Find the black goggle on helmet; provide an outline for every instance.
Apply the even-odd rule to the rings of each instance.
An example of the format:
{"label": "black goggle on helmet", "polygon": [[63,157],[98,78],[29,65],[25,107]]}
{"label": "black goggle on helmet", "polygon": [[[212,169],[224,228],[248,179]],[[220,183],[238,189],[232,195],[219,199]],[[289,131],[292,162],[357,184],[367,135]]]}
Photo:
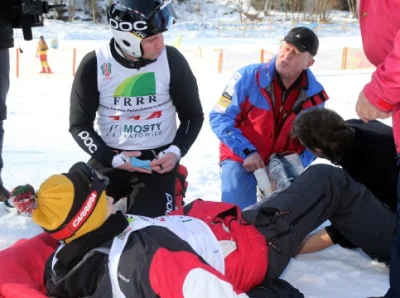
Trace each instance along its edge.
{"label": "black goggle on helmet", "polygon": [[123,52],[131,56],[138,58],[142,57],[143,53],[140,45],[143,38],[155,35],[167,31],[176,21],[177,17],[172,4],[172,0],[162,1],[158,0],[154,1],[138,0],[122,0],[112,4],[108,9],[107,14],[108,22],[111,28],[112,34],[116,42]]}

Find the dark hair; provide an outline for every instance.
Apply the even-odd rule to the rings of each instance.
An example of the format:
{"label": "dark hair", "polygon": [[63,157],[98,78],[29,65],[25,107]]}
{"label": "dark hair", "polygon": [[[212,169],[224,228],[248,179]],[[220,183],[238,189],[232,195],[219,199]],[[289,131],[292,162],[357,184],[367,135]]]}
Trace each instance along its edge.
{"label": "dark hair", "polygon": [[311,108],[301,113],[295,120],[292,127],[292,136],[297,138],[304,146],[313,151],[316,149],[320,149],[325,157],[335,164],[339,164],[344,153],[351,145],[354,135],[354,131],[339,114],[332,110],[321,108]]}

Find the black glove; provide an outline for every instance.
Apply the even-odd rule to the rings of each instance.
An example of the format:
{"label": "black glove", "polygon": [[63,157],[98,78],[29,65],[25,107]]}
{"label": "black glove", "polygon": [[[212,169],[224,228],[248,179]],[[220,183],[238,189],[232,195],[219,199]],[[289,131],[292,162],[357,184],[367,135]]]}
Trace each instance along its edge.
{"label": "black glove", "polygon": [[274,282],[264,284],[257,287],[253,289],[246,293],[250,298],[304,298],[304,296],[298,289],[294,288],[291,284],[284,280],[279,279]]}

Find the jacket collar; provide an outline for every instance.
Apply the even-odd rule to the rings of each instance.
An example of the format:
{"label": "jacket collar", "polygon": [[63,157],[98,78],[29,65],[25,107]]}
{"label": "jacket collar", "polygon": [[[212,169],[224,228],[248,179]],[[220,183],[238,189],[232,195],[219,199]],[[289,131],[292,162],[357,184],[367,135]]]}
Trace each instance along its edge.
{"label": "jacket collar", "polygon": [[99,228],[84,235],[68,244],[63,247],[56,253],[55,258],[57,258],[57,263],[61,265],[68,270],[72,269],[77,263],[82,260],[86,253],[95,248],[96,248],[108,240],[109,240],[123,232],[128,226],[128,222],[125,217],[120,211],[115,214],[110,216],[103,225]]}
{"label": "jacket collar", "polygon": [[[271,84],[275,75],[276,69],[275,71],[275,66],[277,55],[276,55],[267,63],[263,64],[260,70],[259,79],[260,87],[265,89],[266,88]],[[307,90],[308,97],[309,96],[313,95],[319,92],[323,89],[322,85],[318,82],[309,67],[306,71],[308,85],[306,89],[304,89]]]}
{"label": "jacket collar", "polygon": [[131,61],[124,58],[122,52],[119,48],[118,44],[116,43],[114,39],[111,39],[110,44],[110,48],[111,54],[116,61],[123,66],[127,68],[134,69],[139,69],[143,67],[156,61],[157,60],[152,60],[141,58],[140,58],[136,61]]}

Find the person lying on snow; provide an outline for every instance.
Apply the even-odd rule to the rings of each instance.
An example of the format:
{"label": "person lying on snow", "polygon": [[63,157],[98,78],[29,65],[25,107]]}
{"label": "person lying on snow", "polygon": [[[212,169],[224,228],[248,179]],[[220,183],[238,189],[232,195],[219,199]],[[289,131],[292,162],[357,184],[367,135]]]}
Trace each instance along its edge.
{"label": "person lying on snow", "polygon": [[392,236],[397,226],[397,217],[375,199],[371,192],[348,176],[344,171],[329,165],[314,165],[305,170],[289,187],[268,200],[261,201],[241,212],[237,206],[226,203],[197,200],[165,216],[154,219],[141,216],[125,215],[113,210],[112,199],[105,195],[107,180],[83,163],[77,163],[65,174],[51,176],[40,187],[36,194],[30,185],[15,188],[13,202],[20,212],[31,214],[33,220],[61,244],[47,262],[44,275],[47,293],[51,297],[260,297],[304,297],[301,293],[279,277],[295,254],[305,236],[329,219],[336,229],[361,248],[371,257],[383,261],[388,261],[391,249]]}

